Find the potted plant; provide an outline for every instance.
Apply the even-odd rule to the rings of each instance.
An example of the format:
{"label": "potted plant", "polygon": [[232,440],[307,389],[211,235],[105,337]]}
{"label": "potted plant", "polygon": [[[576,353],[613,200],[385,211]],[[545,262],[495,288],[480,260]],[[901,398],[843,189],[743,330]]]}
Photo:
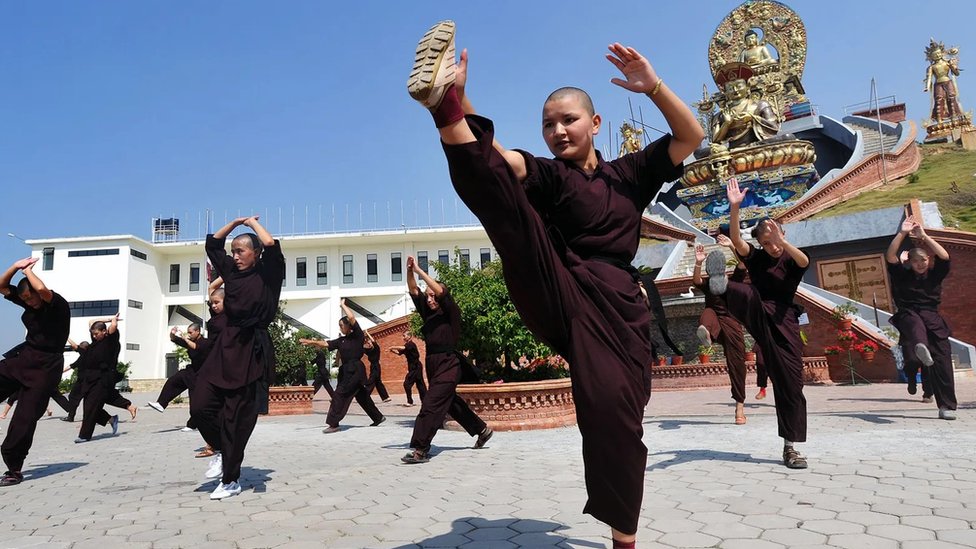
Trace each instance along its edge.
{"label": "potted plant", "polygon": [[856,344],[853,348],[861,354],[862,359],[868,362],[873,361],[878,348],[877,344],[870,340],[865,340]]}
{"label": "potted plant", "polygon": [[700,364],[706,364],[710,362],[711,357],[715,351],[714,346],[710,345],[705,345],[703,344],[698,346],[698,356]]}
{"label": "potted plant", "polygon": [[853,322],[853,317],[857,315],[858,311],[857,307],[851,302],[849,301],[845,303],[835,306],[832,312],[831,317],[835,322],[839,330],[844,331],[850,330]]}
{"label": "potted plant", "polygon": [[656,365],[659,366],[665,366],[667,363],[667,357],[663,355],[659,355],[657,359],[657,361]]}
{"label": "potted plant", "polygon": [[857,337],[855,333],[851,330],[838,330],[836,337],[836,339],[841,348],[845,350],[849,349],[858,342]]}
{"label": "potted plant", "polygon": [[841,360],[840,353],[844,350],[839,346],[833,345],[835,346],[829,346],[824,349],[824,353],[827,360],[828,366],[840,366]]}
{"label": "potted plant", "polygon": [[755,350],[757,344],[753,345],[752,349],[745,351],[745,362],[755,362],[757,358]]}

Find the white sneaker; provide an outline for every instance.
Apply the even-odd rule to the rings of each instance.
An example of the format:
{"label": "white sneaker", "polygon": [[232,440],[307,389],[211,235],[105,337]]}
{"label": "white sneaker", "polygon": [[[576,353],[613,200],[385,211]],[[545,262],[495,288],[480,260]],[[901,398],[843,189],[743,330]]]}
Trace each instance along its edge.
{"label": "white sneaker", "polygon": [[431,110],[436,110],[449,87],[454,84],[456,67],[454,33],[455,35],[455,25],[453,21],[442,21],[431,27],[418,43],[415,55],[415,62],[408,80],[407,86],[410,96]]}
{"label": "white sneaker", "polygon": [[236,480],[228,484],[220,483],[210,496],[210,500],[219,500],[237,495],[241,493],[242,489],[240,485]]}
{"label": "white sneaker", "polygon": [[163,413],[165,409],[162,405],[157,402],[148,402],[147,406],[157,411],[158,412]]}
{"label": "white sneaker", "polygon": [[933,365],[934,361],[928,348],[925,344],[921,343],[917,343],[915,347],[915,353],[917,358],[922,362],[923,366],[929,367]]}
{"label": "white sneaker", "polygon": [[179,430],[182,432],[193,432],[197,430],[192,428],[185,426]]}
{"label": "white sneaker", "polygon": [[204,476],[209,479],[219,478],[223,475],[222,462],[222,456],[220,453],[216,453],[211,459],[207,470]]}
{"label": "white sneaker", "polygon": [[955,420],[956,416],[955,411],[946,409],[941,409],[940,407],[938,418],[945,420]]}

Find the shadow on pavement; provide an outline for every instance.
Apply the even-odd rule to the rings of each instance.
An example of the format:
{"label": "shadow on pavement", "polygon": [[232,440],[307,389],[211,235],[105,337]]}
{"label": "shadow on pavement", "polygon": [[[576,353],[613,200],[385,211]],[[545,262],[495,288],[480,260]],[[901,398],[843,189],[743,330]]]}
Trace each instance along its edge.
{"label": "shadow on pavement", "polygon": [[647,471],[651,471],[661,469],[666,469],[673,466],[698,461],[718,461],[741,462],[772,464],[781,464],[779,460],[756,458],[750,454],[702,449],[696,449],[694,450],[676,450],[666,451],[650,454],[648,456],[673,455],[672,459],[657,463],[647,467]]}
{"label": "shadow on pavement", "polygon": [[929,415],[918,415],[867,413],[827,413],[826,415],[837,417],[843,417],[862,420],[866,422],[880,425],[893,424],[897,420],[913,419],[928,420],[938,420],[937,411]]}
{"label": "shadow on pavement", "polygon": [[466,517],[453,520],[451,532],[439,535],[412,543],[396,547],[395,549],[411,549],[419,547],[457,547],[475,541],[490,547],[493,541],[503,545],[513,544],[521,547],[548,547],[565,546],[603,548],[605,544],[572,538],[568,538],[558,533],[558,530],[567,529],[565,525],[549,521],[510,518],[498,519],[487,519],[479,517]]}
{"label": "shadow on pavement", "polygon": [[46,464],[33,467],[25,471],[25,480],[34,480],[65,472],[87,465],[87,462],[65,462],[61,463]]}
{"label": "shadow on pavement", "polygon": [[725,425],[730,422],[724,421],[706,421],[683,419],[663,419],[661,420],[652,420],[643,422],[645,425],[658,424],[659,429],[664,430],[677,430],[684,426],[703,425]]}

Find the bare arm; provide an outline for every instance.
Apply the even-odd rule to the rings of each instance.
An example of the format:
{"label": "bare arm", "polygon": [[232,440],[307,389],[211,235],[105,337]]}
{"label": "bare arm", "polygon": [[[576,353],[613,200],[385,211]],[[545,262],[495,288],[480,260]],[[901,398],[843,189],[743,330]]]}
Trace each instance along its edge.
{"label": "bare arm", "polygon": [[416,272],[431,290],[434,294],[435,298],[440,298],[444,293],[444,288],[426,272],[418,266],[415,266],[414,269]]}
{"label": "bare arm", "polygon": [[[454,88],[461,102],[462,109],[466,115],[477,114],[465,91],[468,59],[467,50],[463,49],[461,53],[460,60],[456,67]],[[505,149],[497,139],[493,139],[492,145],[495,150],[499,152],[509,165],[519,182],[524,181],[527,176],[527,170],[524,157],[518,152]]]}
{"label": "bare arm", "polygon": [[693,276],[692,280],[693,284],[700,286],[704,281],[701,275],[701,271],[702,265],[706,258],[703,245],[699,244],[695,246],[695,262]]}
{"label": "bare arm", "polygon": [[218,276],[215,280],[210,283],[208,287],[208,295],[212,294],[212,293],[218,289],[223,285],[223,281],[222,277]]}
{"label": "bare arm", "polygon": [[623,75],[625,79],[613,78],[611,82],[630,91],[647,95],[658,108],[669,125],[673,136],[668,151],[673,164],[677,165],[701,145],[705,133],[687,104],[671,91],[656,74],[649,61],[633,48],[615,43],[609,46],[610,53],[606,57]]}
{"label": "bare arm", "polygon": [[108,325],[107,330],[109,334],[113,334],[117,331],[118,327],[119,317],[119,313],[117,313],[111,317]]}
{"label": "bare arm", "polygon": [[739,225],[739,207],[744,199],[747,188],[739,189],[737,178],[732,177],[727,184],[726,191],[730,206],[729,215],[730,239],[733,245],[733,248],[740,257],[746,257],[749,252],[749,246],[742,237]]}
{"label": "bare arm", "polygon": [[351,326],[357,323],[356,317],[353,311],[347,306],[345,298],[340,299],[340,306],[344,313],[346,318]]}
{"label": "bare arm", "polygon": [[947,261],[950,259],[949,255],[946,249],[928,235],[920,224],[916,223],[911,231],[911,235],[916,238],[921,240],[934,254],[942,260]]}
{"label": "bare arm", "polygon": [[19,271],[24,269],[36,262],[38,260],[31,258],[25,258],[15,262],[5,271],[0,279],[0,294],[5,296],[11,293],[9,289],[14,275]]}
{"label": "bare arm", "polygon": [[414,257],[409,255],[407,258],[407,283],[408,291],[411,296],[419,296],[419,288],[415,276],[415,272],[417,268]]}
{"label": "bare arm", "polygon": [[77,351],[78,347],[77,343],[75,342],[69,337],[67,340],[67,342],[73,351]]}
{"label": "bare arm", "polygon": [[32,288],[45,303],[50,303],[53,298],[53,292],[47,288],[43,281],[33,272],[33,267],[38,260],[34,257],[22,270]]}
{"label": "bare arm", "polygon": [[255,234],[264,246],[270,246],[274,245],[274,238],[259,222],[259,216],[251,216],[253,217],[246,218],[243,224],[254,231]]}
{"label": "bare arm", "polygon": [[887,263],[894,264],[900,264],[899,251],[904,239],[911,231],[916,224],[912,216],[907,216],[901,225],[899,230],[889,245],[885,253],[885,259]]}
{"label": "bare arm", "polygon": [[399,355],[403,353],[405,351],[405,347],[401,346],[395,346],[393,347],[388,348],[389,353],[390,352]]}
{"label": "bare arm", "polygon": [[316,347],[321,349],[328,350],[328,342],[324,340],[303,338],[299,339],[299,343],[306,346]]}
{"label": "bare arm", "polygon": [[231,221],[227,224],[219,229],[213,234],[214,238],[219,239],[223,239],[227,237],[235,228],[243,224],[249,218],[245,217],[240,217]]}

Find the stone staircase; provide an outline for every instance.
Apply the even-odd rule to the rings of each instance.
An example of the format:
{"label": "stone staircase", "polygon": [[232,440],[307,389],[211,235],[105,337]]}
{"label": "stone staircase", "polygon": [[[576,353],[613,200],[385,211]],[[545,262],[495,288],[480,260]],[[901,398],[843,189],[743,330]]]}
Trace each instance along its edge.
{"label": "stone staircase", "polygon": [[[692,276],[695,263],[695,251],[694,246],[688,246],[683,255],[677,264],[671,276],[673,277]],[[710,253],[714,250],[721,250],[726,257],[728,263],[733,257],[732,251],[718,244],[705,244],[704,246],[706,255]]]}
{"label": "stone staircase", "polygon": [[899,139],[897,135],[882,134],[878,132],[878,127],[859,123],[849,122],[848,125],[861,132],[864,140],[864,147],[863,151],[865,157],[883,152],[890,152],[897,143]]}

